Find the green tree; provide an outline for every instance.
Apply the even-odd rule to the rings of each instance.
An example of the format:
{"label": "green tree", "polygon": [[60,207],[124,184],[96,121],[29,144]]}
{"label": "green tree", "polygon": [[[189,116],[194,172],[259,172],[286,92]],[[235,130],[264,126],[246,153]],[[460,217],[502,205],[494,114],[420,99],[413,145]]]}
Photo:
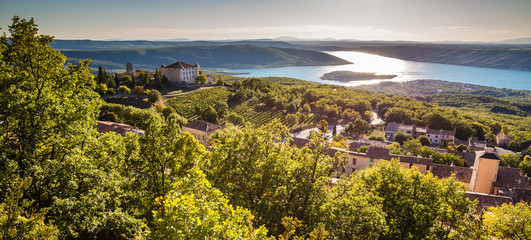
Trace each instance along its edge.
{"label": "green tree", "polygon": [[525,175],[526,174],[528,177],[531,176],[531,156],[525,156],[522,162],[520,163],[519,168],[521,168]]}
{"label": "green tree", "polygon": [[244,125],[245,121],[243,117],[234,112],[231,112],[227,117],[228,121],[232,122],[235,125]]}
{"label": "green tree", "polygon": [[135,95],[140,95],[144,94],[144,87],[142,86],[135,86],[132,92]]}
{"label": "green tree", "polygon": [[328,124],[326,120],[321,120],[317,125],[318,130],[322,133],[324,134],[328,132]]}
{"label": "green tree", "polygon": [[500,156],[501,161],[500,162],[500,166],[516,168],[519,167],[521,160],[521,159],[520,155],[516,154],[507,153]]}
{"label": "green tree", "polygon": [[202,120],[213,123],[218,123],[218,116],[216,111],[212,106],[208,106],[208,107],[204,109],[200,112],[200,116]]}
{"label": "green tree", "polygon": [[397,160],[389,162],[381,161],[374,167],[367,169],[356,175],[352,181],[360,184],[362,188],[366,189],[380,199],[388,231],[382,233],[381,239],[417,239],[434,238],[438,239],[457,238],[467,233],[464,227],[467,223],[467,218],[475,212],[474,205],[465,194],[467,188],[453,177],[441,180],[429,173],[424,175],[415,169],[403,169]]}
{"label": "green tree", "polygon": [[214,186],[222,191],[232,204],[246,208],[255,214],[257,218],[255,226],[265,225],[276,236],[284,231],[280,224],[283,217],[295,217],[303,222],[301,233],[308,234],[318,224],[320,214],[318,210],[324,199],[324,189],[329,183],[329,176],[333,173],[335,160],[328,155],[328,143],[324,142],[319,134],[313,134],[312,149],[306,149],[290,148],[287,129],[276,121],[272,123],[258,128],[245,127],[241,129],[228,129],[212,137],[212,158],[203,168]]}
{"label": "green tree", "polygon": [[165,197],[156,199],[158,205],[162,206],[165,212],[158,210],[154,211],[154,228],[150,236],[153,239],[266,239],[267,230],[263,227],[254,230],[249,224],[254,218],[249,211],[239,207],[233,207],[223,195],[220,191],[212,187],[201,171],[196,168],[191,170],[183,177],[178,179],[171,185],[171,189]]}
{"label": "green tree", "polygon": [[419,140],[415,139],[412,139],[405,142],[404,142],[403,146],[404,152],[409,153],[410,153],[414,156],[419,156],[423,145],[421,144]]}
{"label": "green tree", "polygon": [[398,132],[394,135],[393,140],[393,141],[399,143],[401,145],[403,145],[405,142],[413,139],[412,137],[406,134],[401,132]]}
{"label": "green tree", "polygon": [[431,145],[431,140],[427,137],[423,135],[422,135],[418,137],[417,136],[417,140],[419,140],[419,142],[420,142],[422,146],[427,146]]}
{"label": "green tree", "polygon": [[461,144],[456,147],[456,151],[463,152],[468,152],[468,147],[466,145],[462,144]]}
{"label": "green tree", "polygon": [[449,130],[447,129],[452,129],[452,125],[450,121],[445,117],[439,113],[437,112],[429,112],[422,117],[422,119],[425,125],[431,129],[444,129]]}
{"label": "green tree", "polygon": [[154,85],[155,88],[160,90],[166,84],[164,83],[163,82],[163,77],[162,73],[160,69],[156,69],[154,75],[153,81]]}
{"label": "green tree", "polygon": [[198,84],[203,85],[207,83],[208,79],[206,75],[202,74],[198,75],[195,79],[195,83]]}
{"label": "green tree", "polygon": [[148,100],[149,103],[154,104],[161,101],[162,97],[161,93],[157,90],[151,90],[147,96]]}
{"label": "green tree", "polygon": [[122,94],[130,94],[131,90],[126,86],[121,86],[119,87],[118,88],[118,92]]}
{"label": "green tree", "polygon": [[531,206],[527,203],[521,202],[514,204],[504,204],[498,207],[489,207],[487,212],[484,213],[483,218],[483,222],[489,235],[498,239],[531,239]]}
{"label": "green tree", "polygon": [[121,84],[123,84],[128,87],[130,88],[134,88],[134,83],[132,77],[129,75],[122,75],[120,79]]}

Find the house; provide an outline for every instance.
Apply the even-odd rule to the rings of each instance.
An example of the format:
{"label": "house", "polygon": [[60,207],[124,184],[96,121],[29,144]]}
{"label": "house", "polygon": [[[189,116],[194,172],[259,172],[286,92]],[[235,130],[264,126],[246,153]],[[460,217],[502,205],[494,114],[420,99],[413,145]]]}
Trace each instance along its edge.
{"label": "house", "polygon": [[509,144],[512,140],[507,134],[503,133],[500,133],[496,135],[496,144],[501,147],[505,147],[509,146]]}
{"label": "house", "polygon": [[196,63],[195,65],[191,65],[184,62],[176,62],[167,66],[163,64],[160,68],[163,76],[167,77],[169,85],[176,85],[185,83],[186,84],[195,84],[195,80],[199,73],[199,65]]}
{"label": "house", "polygon": [[222,130],[224,128],[223,127],[217,124],[212,123],[199,120],[198,120],[182,125],[182,130],[189,133],[196,138],[199,142],[205,146],[208,146],[208,138],[218,130]]}
{"label": "house", "polygon": [[142,136],[145,132],[142,130],[136,127],[127,124],[111,122],[109,121],[96,121],[97,125],[96,126],[97,131],[101,133],[114,132],[119,134],[123,136],[125,136],[127,132],[130,132],[138,134]]}
{"label": "house", "polygon": [[455,139],[455,131],[445,130],[439,130],[431,129],[427,129],[427,131],[426,135],[430,140],[432,143],[437,144],[443,143],[444,141],[449,142],[453,142]]}

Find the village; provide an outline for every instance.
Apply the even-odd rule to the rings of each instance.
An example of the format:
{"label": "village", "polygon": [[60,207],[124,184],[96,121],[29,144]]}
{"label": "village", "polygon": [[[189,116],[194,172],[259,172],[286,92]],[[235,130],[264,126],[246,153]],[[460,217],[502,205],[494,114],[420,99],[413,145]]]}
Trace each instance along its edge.
{"label": "village", "polygon": [[[337,176],[336,180],[343,175],[348,176],[360,170],[366,169],[376,165],[380,161],[399,160],[401,166],[407,169],[414,168],[425,174],[432,174],[440,178],[454,177],[468,188],[467,196],[472,200],[478,199],[478,210],[490,206],[499,206],[504,203],[531,202],[531,188],[530,179],[518,168],[512,168],[500,166],[500,155],[511,152],[503,148],[508,146],[511,141],[510,137],[504,133],[497,133],[495,143],[491,144],[484,141],[470,139],[466,141],[456,139],[454,130],[442,129],[435,129],[391,122],[385,126],[385,141],[365,139],[362,135],[349,133],[342,128],[333,134],[345,136],[348,144],[345,148],[331,147],[329,152],[332,157],[337,151],[349,155],[347,163],[336,169]],[[457,155],[464,164],[460,165],[435,163],[433,159],[413,155],[409,153],[405,155],[392,154],[389,146],[395,142],[397,133],[405,134],[413,139],[418,139],[421,135],[429,140],[429,147],[435,151]],[[167,66],[161,65],[162,76],[172,85],[192,85],[196,83],[196,78],[200,75],[199,64],[192,65],[182,62],[177,62]],[[223,126],[202,120],[195,120],[181,126],[183,132],[188,132],[209,150],[209,138],[218,131],[223,131]],[[124,135],[128,132],[143,134],[142,130],[130,125],[105,121],[98,121],[97,131],[104,133],[111,131]],[[290,144],[297,148],[312,147],[309,132],[305,130],[306,134],[294,133]],[[449,144],[455,146],[465,146],[463,151],[452,151],[440,146]],[[328,131],[320,132],[331,140],[333,127],[329,126]],[[136,75],[129,66],[126,74]],[[207,76],[209,84],[211,79]]]}

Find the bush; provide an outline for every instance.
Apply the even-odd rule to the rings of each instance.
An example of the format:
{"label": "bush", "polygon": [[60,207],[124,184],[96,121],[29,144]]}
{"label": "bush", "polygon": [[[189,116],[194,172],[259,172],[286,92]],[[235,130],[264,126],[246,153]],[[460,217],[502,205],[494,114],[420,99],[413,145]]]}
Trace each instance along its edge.
{"label": "bush", "polygon": [[135,86],[132,93],[135,95],[140,95],[144,94],[144,87],[142,86]]}
{"label": "bush", "polygon": [[151,104],[154,104],[160,101],[162,97],[162,96],[160,92],[156,90],[152,90],[147,94],[148,100]]}
{"label": "bush", "polygon": [[124,94],[130,94],[131,90],[126,86],[122,86],[124,85],[118,87],[118,92]]}

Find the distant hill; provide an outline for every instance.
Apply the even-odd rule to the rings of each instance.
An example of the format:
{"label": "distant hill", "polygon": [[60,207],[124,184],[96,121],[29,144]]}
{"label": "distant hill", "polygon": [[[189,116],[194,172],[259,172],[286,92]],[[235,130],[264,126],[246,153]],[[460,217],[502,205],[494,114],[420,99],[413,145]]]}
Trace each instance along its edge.
{"label": "distant hill", "polygon": [[500,41],[497,43],[510,44],[531,44],[531,38],[518,38],[516,39],[511,39]]}
{"label": "distant hill", "polygon": [[253,68],[272,67],[295,66],[334,65],[350,64],[346,60],[324,53],[315,51],[283,48],[256,46],[254,45],[221,45],[217,46],[192,46],[170,47],[125,49],[99,50],[66,50],[60,51],[69,58],[66,61],[75,63],[80,60],[88,58],[92,59],[91,67],[96,68],[100,65],[108,69],[125,69],[126,62],[131,62],[135,68],[148,69],[153,69],[158,68],[163,64],[167,65],[179,61],[187,62],[192,64],[198,62],[203,68]]}
{"label": "distant hill", "polygon": [[233,45],[244,45],[246,44],[251,45],[272,47],[293,48],[299,48],[299,46],[289,43],[281,41],[263,40],[253,40],[231,41],[158,41],[138,40],[124,41],[120,40],[110,41],[86,40],[65,40],[57,39],[49,45],[57,50],[86,50],[109,49],[125,49],[148,48],[170,47],[189,46],[210,46]]}
{"label": "distant hill", "polygon": [[502,44],[486,43],[482,44],[476,43],[450,44],[452,43],[430,43],[391,41],[301,41],[291,43],[309,49],[327,51],[358,51],[411,61],[427,62],[480,67],[531,71],[531,45],[525,44]]}

